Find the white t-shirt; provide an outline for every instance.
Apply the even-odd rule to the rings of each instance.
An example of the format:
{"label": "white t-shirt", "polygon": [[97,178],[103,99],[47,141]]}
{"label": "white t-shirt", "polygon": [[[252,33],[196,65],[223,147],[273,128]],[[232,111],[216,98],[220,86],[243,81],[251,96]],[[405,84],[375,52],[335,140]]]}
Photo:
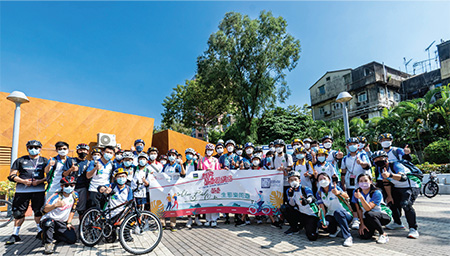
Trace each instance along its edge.
{"label": "white t-shirt", "polygon": [[[47,192],[47,199],[55,193],[55,192],[61,190],[60,181],[62,179],[63,169],[65,162],[62,162],[61,158],[58,156],[54,158],[51,158],[56,161],[54,168],[53,176],[51,179],[50,187],[49,188]],[[67,161],[67,156],[65,161]]]}
{"label": "white t-shirt", "polygon": [[139,186],[139,190],[135,191],[134,193],[134,197],[139,198],[145,198],[147,189],[144,185],[143,182],[143,178],[145,178],[148,182],[148,175],[149,171],[148,171],[147,167],[145,167],[141,170],[140,171],[138,166],[134,171],[131,181],[131,189],[133,190],[137,188],[138,184],[138,183],[143,184]]}
{"label": "white t-shirt", "polygon": [[368,159],[366,154],[362,153],[358,153],[358,154],[354,156],[348,155],[344,157],[342,163],[341,168],[342,170],[346,170],[345,180],[346,188],[353,189],[360,187],[358,186],[357,177],[362,174],[367,174],[371,176],[372,177],[371,169],[369,169],[365,170],[361,165],[357,164],[357,158],[358,158],[362,161],[368,163],[370,167],[370,162]]}
{"label": "white t-shirt", "polygon": [[[314,171],[313,167],[311,166],[309,161],[305,161],[305,159],[303,165],[298,163],[300,162],[298,160],[294,168],[296,169],[294,170],[300,172],[301,184],[304,187],[312,188],[312,183],[310,177],[305,177],[305,173],[309,173],[309,174],[313,175]],[[308,165],[310,166],[305,166]]]}
{"label": "white t-shirt", "polygon": [[52,205],[59,201],[64,201],[65,205],[64,207],[58,207],[47,213],[41,218],[44,219],[49,219],[49,218],[56,221],[64,222],[68,221],[69,216],[71,211],[75,211],[76,206],[78,201],[78,196],[77,192],[74,191],[72,195],[71,193],[68,197],[66,197],[61,193],[54,193],[50,196],[46,203],[47,204]]}
{"label": "white t-shirt", "polygon": [[[105,165],[101,160],[97,161],[100,162],[102,166],[101,169],[97,170],[96,172],[91,179],[89,190],[91,192],[98,192],[97,188],[100,186],[104,186],[108,184],[110,184],[111,173],[113,170],[113,165],[112,161],[108,161]],[[89,169],[87,170],[92,170],[93,168],[90,167],[95,166],[95,161],[92,161]]]}
{"label": "white t-shirt", "polygon": [[[293,164],[293,160],[291,155],[289,154],[287,154],[287,162],[286,164],[286,157],[284,154],[286,154],[287,153],[283,153],[280,157],[278,153],[277,152],[274,158],[274,165],[275,169],[277,169],[282,166],[285,168],[291,166],[292,168]],[[288,177],[287,174],[284,178],[284,186],[290,186],[288,181]]]}
{"label": "white t-shirt", "polygon": [[315,171],[316,170],[318,176],[321,173],[326,173],[330,178],[330,179],[336,174],[334,166],[330,163],[325,161],[325,164],[323,165],[316,164],[314,167]]}

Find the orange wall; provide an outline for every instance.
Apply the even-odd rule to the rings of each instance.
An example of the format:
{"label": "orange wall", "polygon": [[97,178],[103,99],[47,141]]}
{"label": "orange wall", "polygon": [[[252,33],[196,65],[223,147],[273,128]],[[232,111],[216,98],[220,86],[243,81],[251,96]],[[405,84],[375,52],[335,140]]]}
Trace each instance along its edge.
{"label": "orange wall", "polygon": [[167,130],[159,132],[153,135],[153,146],[158,148],[160,154],[166,154],[168,150],[173,148],[175,149],[184,156],[184,153],[187,148],[192,148],[198,152],[202,155],[204,155],[205,147],[208,142],[191,137],[171,130]]}
{"label": "orange wall", "polygon": [[[115,134],[117,142],[125,149],[129,149],[133,144],[135,139],[142,138],[146,143],[146,148],[152,144],[154,120],[153,118],[122,113],[77,105],[42,99],[29,97],[30,102],[21,105],[21,115],[19,145],[19,157],[27,153],[25,145],[27,141],[34,139],[39,140],[43,144],[42,155],[47,157],[56,155],[54,145],[56,142],[61,140],[69,143],[71,152],[68,154],[72,156],[76,155],[73,151],[78,143],[86,143],[92,145],[97,142],[97,133]],[[8,93],[0,92],[0,146],[11,146],[13,129],[15,104],[5,98],[10,94]],[[6,176],[5,172],[9,173],[9,167],[0,166],[0,180],[4,180]]]}

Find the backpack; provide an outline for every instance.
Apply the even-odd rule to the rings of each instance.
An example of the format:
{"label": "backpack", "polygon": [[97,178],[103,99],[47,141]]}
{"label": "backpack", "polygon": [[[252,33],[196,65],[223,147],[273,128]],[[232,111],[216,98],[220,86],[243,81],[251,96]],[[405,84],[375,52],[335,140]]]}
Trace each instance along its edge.
{"label": "backpack", "polygon": [[[412,163],[410,161],[403,159],[399,160],[398,162],[401,164],[406,168],[409,169],[410,173],[407,174],[407,177],[412,179],[414,180],[418,179],[420,182],[420,184],[423,180],[423,178],[424,176],[422,171]],[[390,165],[391,170],[395,170],[394,169],[393,163],[388,164]]]}
{"label": "backpack", "polygon": [[[381,203],[380,202],[380,207],[382,212],[384,211],[391,219],[392,221],[392,210],[387,205],[384,201],[383,199]],[[375,190],[371,190],[370,193],[369,193],[371,197],[372,197]]]}
{"label": "backpack", "polygon": [[[310,171],[310,167],[309,163],[312,163],[310,161],[306,160],[305,161],[305,165],[308,173]],[[294,164],[294,169],[295,171],[295,167],[299,164],[296,163],[300,160],[297,160]],[[287,162],[287,159],[286,160]]]}
{"label": "backpack", "polygon": [[[309,205],[313,211],[316,216],[319,216],[319,209],[318,205],[314,202],[310,203]],[[302,185],[301,187],[301,192],[303,197],[306,198],[307,198],[306,192],[304,187]]]}

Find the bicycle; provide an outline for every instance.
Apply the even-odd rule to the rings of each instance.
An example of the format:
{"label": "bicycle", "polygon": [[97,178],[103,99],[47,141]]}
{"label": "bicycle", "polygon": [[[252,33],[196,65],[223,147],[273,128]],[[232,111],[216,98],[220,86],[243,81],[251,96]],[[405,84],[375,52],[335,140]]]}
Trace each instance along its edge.
{"label": "bicycle", "polygon": [[439,186],[437,182],[437,173],[435,172],[431,172],[429,176],[429,180],[423,187],[423,193],[426,197],[431,198],[432,198],[438,194],[439,192]]}
{"label": "bicycle", "polygon": [[4,200],[0,199],[0,228],[7,226],[9,223],[13,221],[12,203],[6,200]]}
{"label": "bicycle", "polygon": [[[134,199],[112,208],[107,207],[102,210],[95,208],[89,209],[83,216],[80,222],[80,239],[84,245],[92,247],[99,243],[103,236],[107,242],[115,242],[117,238],[117,228],[120,243],[123,248],[130,253],[137,255],[149,253],[157,247],[162,238],[162,225],[158,216],[148,211],[140,210],[137,206],[136,199]],[[114,222],[110,217],[112,211],[125,205],[125,210],[119,214],[119,218],[114,217]],[[107,199],[114,194],[109,194]],[[134,189],[133,193],[139,188],[138,184],[138,188]]]}

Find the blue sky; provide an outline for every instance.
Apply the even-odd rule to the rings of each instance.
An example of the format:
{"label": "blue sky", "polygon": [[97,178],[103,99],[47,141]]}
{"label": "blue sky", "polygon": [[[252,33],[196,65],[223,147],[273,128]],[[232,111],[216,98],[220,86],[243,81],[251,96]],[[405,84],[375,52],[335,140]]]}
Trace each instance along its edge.
{"label": "blue sky", "polygon": [[275,16],[282,16],[288,21],[288,32],[301,41],[302,49],[301,57],[297,68],[288,74],[287,80],[292,92],[287,104],[310,104],[308,88],[327,71],[348,68],[353,68],[375,60],[392,67],[404,70],[403,57],[412,58],[416,61],[426,59],[427,55],[424,49],[434,40],[450,40],[450,27],[448,21],[450,2],[0,2],[1,20],[0,91],[21,90],[30,96],[105,109],[155,118],[155,124],[160,124],[163,100],[175,86],[194,76],[196,69],[196,58],[206,49],[208,36],[214,32],[226,12],[234,11],[249,15],[255,19],[262,10],[271,10]]}

